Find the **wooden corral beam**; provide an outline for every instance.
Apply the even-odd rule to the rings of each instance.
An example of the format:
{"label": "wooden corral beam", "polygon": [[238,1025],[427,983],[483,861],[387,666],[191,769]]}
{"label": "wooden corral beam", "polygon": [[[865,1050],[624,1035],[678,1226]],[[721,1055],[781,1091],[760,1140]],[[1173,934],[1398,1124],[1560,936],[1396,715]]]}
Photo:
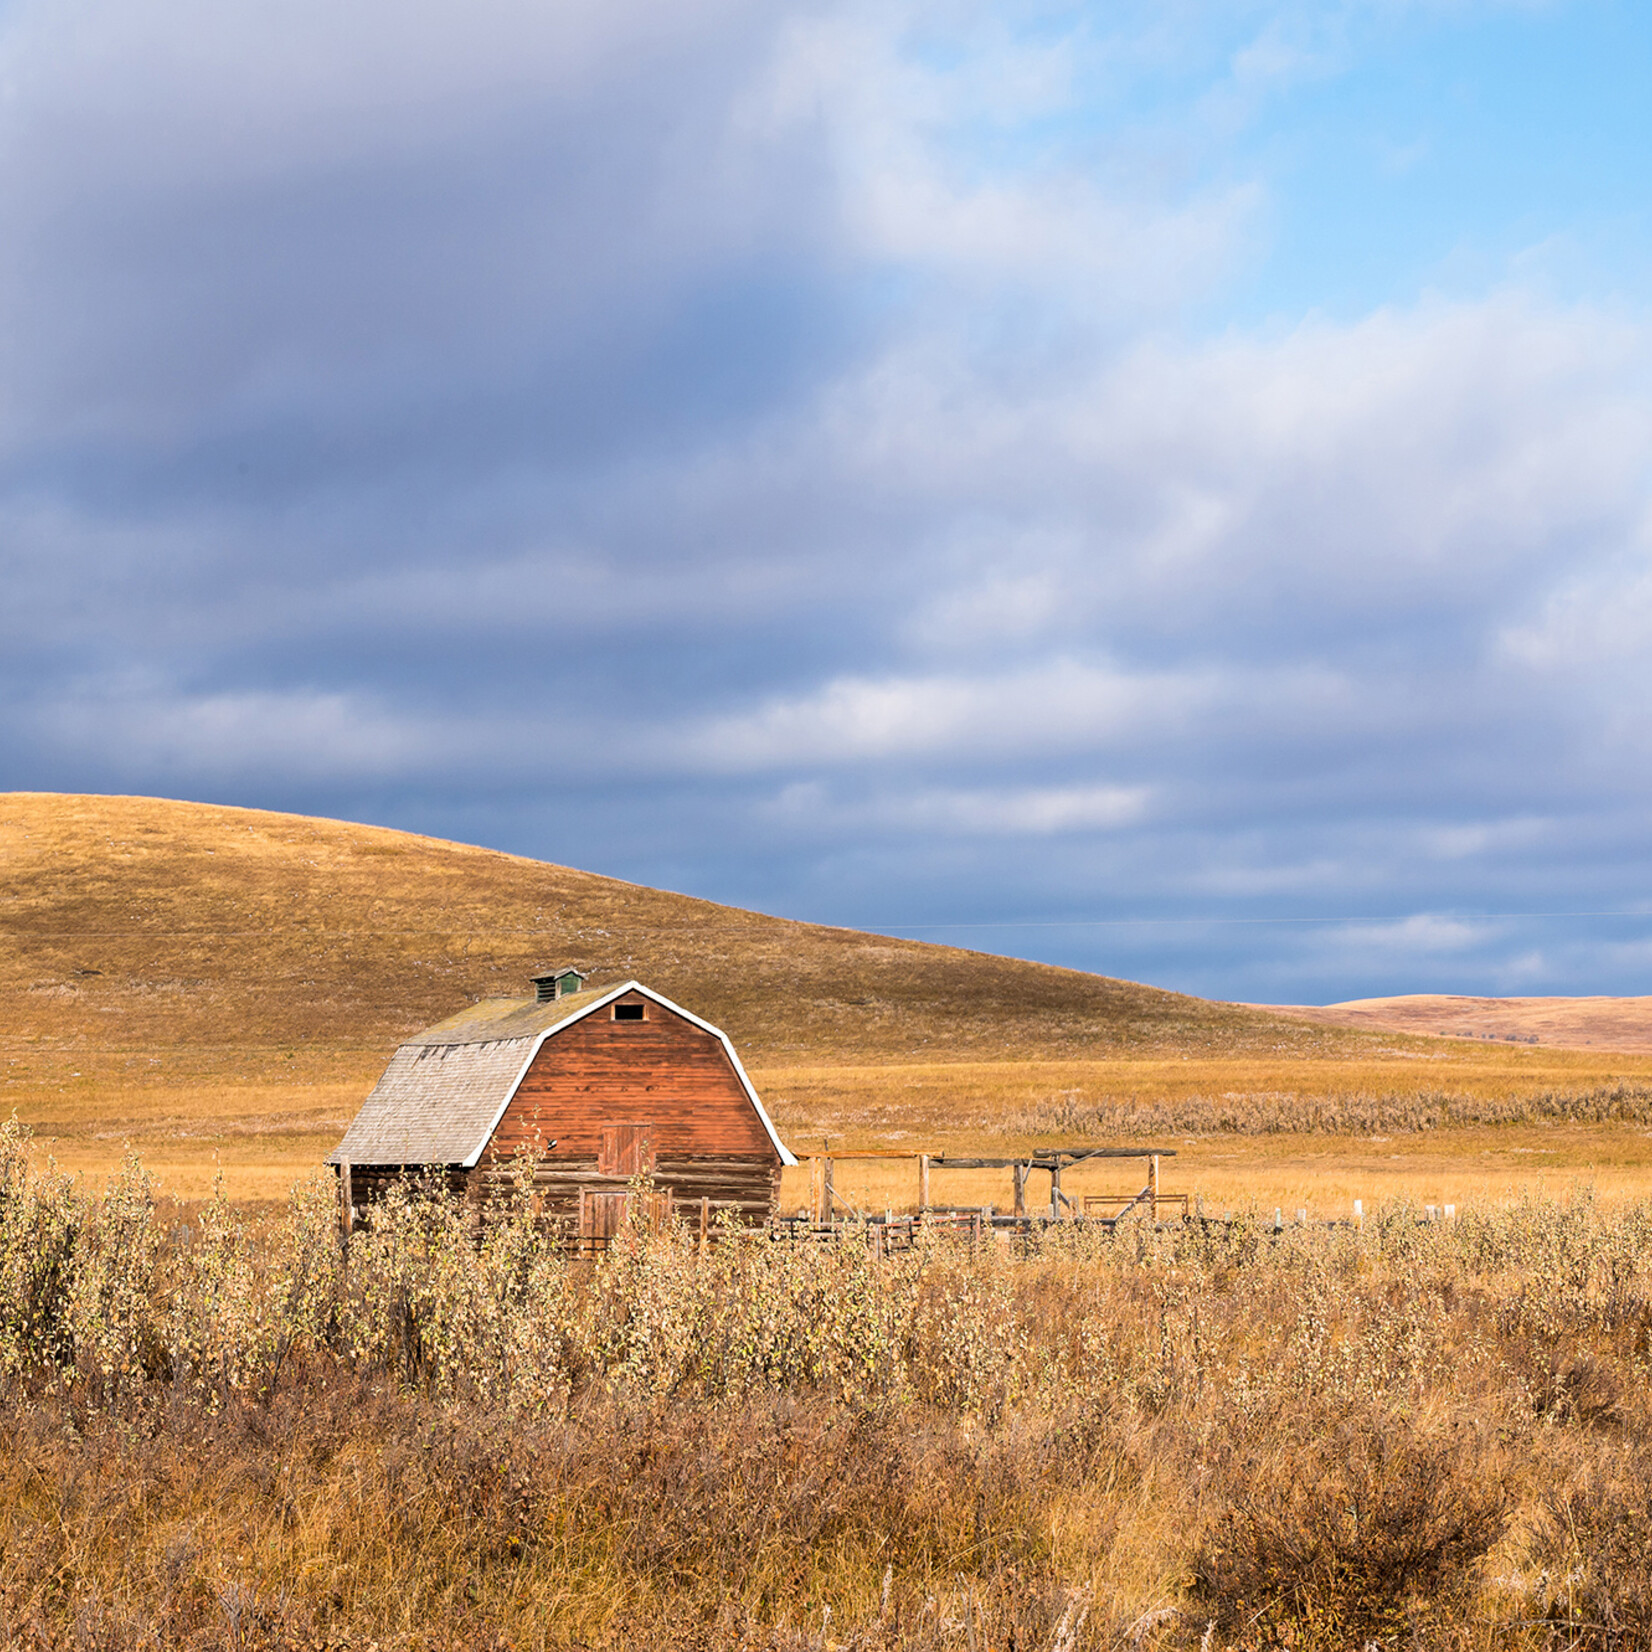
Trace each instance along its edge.
{"label": "wooden corral beam", "polygon": [[923,1156],[914,1151],[886,1151],[846,1152],[834,1149],[829,1152],[816,1155],[803,1155],[799,1157],[812,1161],[819,1159],[828,1159],[839,1162],[889,1160],[910,1160]]}

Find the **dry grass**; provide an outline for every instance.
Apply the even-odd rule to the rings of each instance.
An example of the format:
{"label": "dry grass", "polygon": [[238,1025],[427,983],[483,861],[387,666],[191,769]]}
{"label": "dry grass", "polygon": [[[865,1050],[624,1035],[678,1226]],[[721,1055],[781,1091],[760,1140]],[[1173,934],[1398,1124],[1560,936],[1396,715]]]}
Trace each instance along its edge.
{"label": "dry grass", "polygon": [[1232,1053],[1218,1057],[1120,1056],[1082,1061],[1009,1061],[759,1068],[765,1095],[802,1140],[826,1134],[847,1147],[896,1143],[919,1132],[969,1139],[1103,1135],[1137,1139],[1181,1133],[1292,1134],[1403,1133],[1452,1125],[1525,1123],[1546,1120],[1652,1122],[1652,1057],[1591,1052],[1463,1046],[1434,1040],[1411,1048],[1376,1040],[1354,1058]]}
{"label": "dry grass", "polygon": [[1606,1649],[1652,1645],[1646,1573],[1652,1399],[1642,1376],[1652,1318],[1652,1210],[1528,1202],[1428,1226],[1405,1208],[1375,1213],[1365,1230],[1200,1229],[1057,1234],[1026,1254],[931,1239],[915,1253],[877,1260],[859,1243],[797,1249],[727,1239],[702,1256],[683,1237],[634,1231],[602,1265],[571,1267],[516,1221],[479,1246],[451,1206],[393,1202],[341,1266],[326,1192],[300,1190],[288,1215],[249,1227],[218,1203],[179,1224],[154,1214],[135,1166],[96,1201],[26,1169],[14,1135],[0,1152],[0,1645],[11,1647],[749,1648],[1214,1652],[1216,1648]]}
{"label": "dry grass", "polygon": [[1095,1048],[1359,1048],[1363,1037],[1079,972],[763,916],[562,867],[390,831],[302,817],[155,800],[12,793],[0,797],[0,986],[7,1008],[4,1058],[32,1083],[60,1082],[81,1051],[140,1070],[156,1062],[179,1075],[205,1064],[217,1077],[263,1081],[348,1060],[367,1075],[402,1034],[441,1018],[471,997],[522,994],[530,971],[547,963],[573,963],[603,981],[636,975],[724,1026],[753,1059],[909,1060],[937,1050],[984,1057],[1077,1056]]}
{"label": "dry grass", "polygon": [[[1652,1062],[1633,1057],[1613,1062],[1572,1052],[1493,1052],[1415,1085],[1416,1062],[1113,1061],[1076,1063],[1020,1062],[758,1069],[754,1075],[786,1138],[801,1153],[871,1149],[1001,1153],[1080,1138],[1154,1143],[1180,1155],[1165,1170],[1175,1190],[1201,1194],[1213,1208],[1311,1208],[1322,1214],[1345,1214],[1353,1199],[1468,1203],[1528,1187],[1556,1196],[1583,1178],[1611,1197],[1652,1195]],[[330,1081],[319,1068],[294,1083],[167,1083],[153,1077],[100,1076],[94,1057],[84,1055],[85,1072],[58,1085],[11,1084],[6,1097],[66,1167],[95,1178],[108,1174],[131,1142],[177,1197],[204,1197],[220,1169],[237,1199],[277,1198],[333,1147],[376,1074]],[[845,1165],[837,1182],[863,1208],[906,1208],[917,1199],[914,1167]],[[975,1204],[1009,1202],[1008,1174],[951,1173],[935,1182],[935,1197]],[[1079,1172],[1076,1191],[1117,1191],[1126,1172]],[[782,1197],[789,1207],[807,1200],[807,1171],[788,1173]]]}

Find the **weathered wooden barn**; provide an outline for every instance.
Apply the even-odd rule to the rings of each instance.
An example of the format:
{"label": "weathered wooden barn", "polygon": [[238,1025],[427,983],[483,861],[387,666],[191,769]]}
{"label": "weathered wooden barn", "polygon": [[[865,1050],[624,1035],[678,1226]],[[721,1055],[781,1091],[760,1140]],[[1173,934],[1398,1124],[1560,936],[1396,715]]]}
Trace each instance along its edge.
{"label": "weathered wooden barn", "polygon": [[776,1208],[781,1167],[797,1162],[781,1141],[725,1033],[634,980],[603,991],[585,991],[583,977],[571,970],[534,977],[535,998],[481,1001],[402,1044],[329,1160],[348,1180],[353,1205],[365,1207],[390,1180],[409,1172],[438,1176],[485,1207],[490,1194],[507,1192],[527,1157],[533,1165],[535,1195],[543,1212],[586,1237],[603,1237],[616,1230],[634,1179],[644,1174],[685,1213],[731,1211],[746,1223],[765,1221]]}

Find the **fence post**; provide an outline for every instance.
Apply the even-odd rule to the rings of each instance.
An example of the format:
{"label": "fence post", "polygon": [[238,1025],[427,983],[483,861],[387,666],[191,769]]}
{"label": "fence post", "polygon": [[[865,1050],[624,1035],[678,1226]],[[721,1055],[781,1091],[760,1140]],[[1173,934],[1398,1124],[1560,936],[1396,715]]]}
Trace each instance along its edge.
{"label": "fence post", "polygon": [[1013,1188],[1013,1215],[1017,1218],[1026,1218],[1025,1190],[1027,1178],[1030,1172],[1030,1165],[1018,1162],[1012,1166]]}
{"label": "fence post", "polygon": [[1159,1216],[1160,1170],[1160,1157],[1157,1153],[1151,1156],[1151,1173],[1150,1178],[1152,1217],[1153,1223],[1157,1224]]}
{"label": "fence post", "polygon": [[919,1197],[918,1206],[920,1213],[928,1209],[930,1202],[930,1154],[922,1153],[918,1155],[919,1165]]}
{"label": "fence post", "polygon": [[823,1161],[822,1225],[829,1226],[834,1222],[833,1204],[835,1195],[834,1180],[834,1166],[831,1157],[826,1157]]}
{"label": "fence post", "polygon": [[1061,1167],[1058,1159],[1052,1163],[1051,1172],[1050,1219],[1057,1222],[1060,1218],[1061,1178]]}
{"label": "fence post", "polygon": [[702,1196],[700,1200],[698,1241],[700,1254],[704,1254],[707,1248],[709,1223],[709,1196]]}

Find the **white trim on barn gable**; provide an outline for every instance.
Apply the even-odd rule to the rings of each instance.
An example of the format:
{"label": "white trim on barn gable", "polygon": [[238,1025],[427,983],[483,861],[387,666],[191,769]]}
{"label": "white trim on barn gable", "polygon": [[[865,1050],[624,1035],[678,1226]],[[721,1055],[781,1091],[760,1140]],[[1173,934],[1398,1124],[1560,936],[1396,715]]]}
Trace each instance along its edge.
{"label": "white trim on barn gable", "polygon": [[472,1153],[460,1163],[467,1170],[476,1166],[531,1066],[546,1041],[628,993],[638,993],[719,1039],[748,1098],[784,1166],[796,1166],[799,1162],[781,1140],[728,1036],[721,1030],[634,979],[608,991],[581,1010],[536,1035],[528,1053],[506,1095]]}

